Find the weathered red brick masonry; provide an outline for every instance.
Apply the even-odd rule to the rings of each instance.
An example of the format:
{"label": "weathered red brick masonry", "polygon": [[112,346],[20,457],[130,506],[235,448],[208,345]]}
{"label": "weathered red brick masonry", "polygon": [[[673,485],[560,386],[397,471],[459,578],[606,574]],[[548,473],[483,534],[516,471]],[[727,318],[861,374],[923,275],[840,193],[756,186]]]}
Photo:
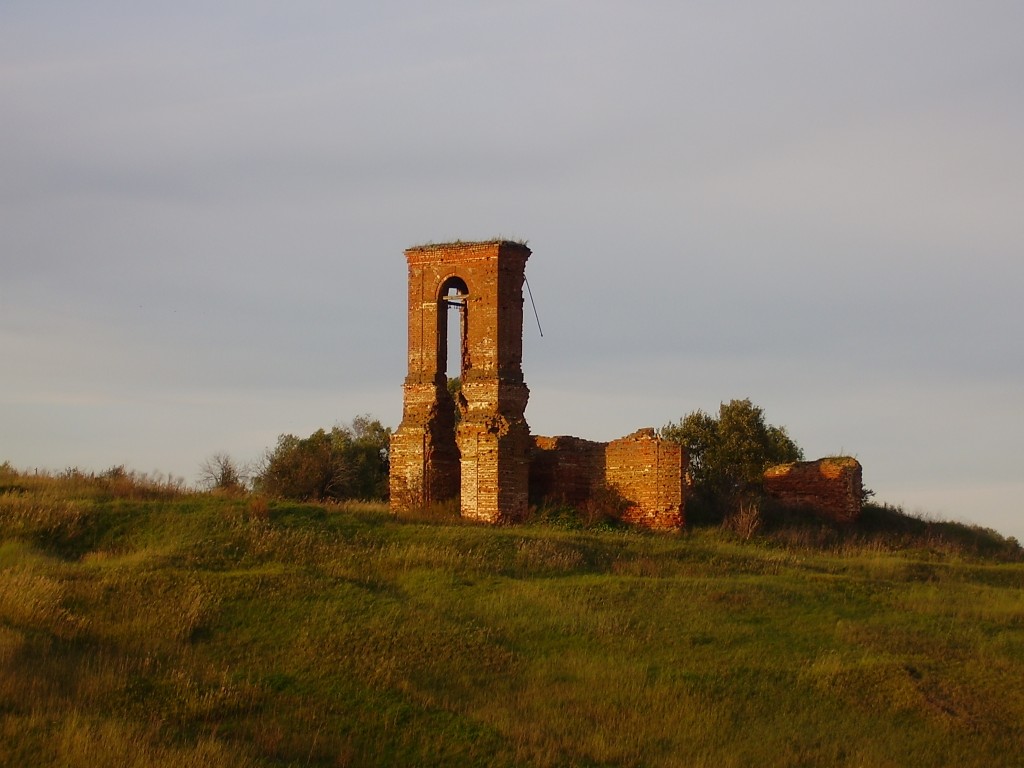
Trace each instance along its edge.
{"label": "weathered red brick masonry", "polygon": [[579,507],[602,498],[610,491],[622,497],[628,503],[623,520],[655,529],[677,529],[683,526],[686,476],[686,454],[678,444],[658,438],[652,428],[646,428],[609,443],[601,443],[568,436],[554,437],[534,437],[529,478],[530,499],[536,503],[555,502]]}
{"label": "weathered red brick masonry", "polygon": [[[525,267],[531,252],[524,244],[502,240],[416,246],[405,251],[408,268],[408,372],[404,385],[403,419],[391,442],[391,506],[398,513],[459,497],[462,516],[493,522],[513,522],[525,518],[530,502],[557,501],[579,506],[610,490],[624,499],[628,506],[624,520],[653,528],[676,529],[684,524],[687,458],[680,445],[660,439],[653,429],[644,429],[606,444],[570,437],[532,437],[524,415],[530,392],[521,372]],[[824,487],[820,497],[848,516],[849,500],[825,481],[799,486],[811,494]],[[448,354],[460,355],[462,388],[455,404],[447,387]],[[460,350],[448,350],[448,312],[458,312]]]}
{"label": "weathered red brick masonry", "polygon": [[810,508],[837,522],[853,522],[860,516],[862,503],[862,467],[855,459],[848,457],[832,457],[810,462],[797,462],[770,467],[764,474],[763,487],[765,494],[788,506]]}
{"label": "weathered red brick masonry", "polygon": [[[408,374],[405,381],[403,419],[392,440],[390,487],[393,508],[398,511],[460,496],[463,515],[493,522],[522,519],[527,513],[530,436],[524,413],[529,394],[522,372],[523,283],[530,250],[524,245],[505,241],[462,243],[412,248],[405,253],[408,264]],[[461,356],[462,389],[458,405],[462,417],[456,428],[453,402],[447,388],[447,316],[450,309],[459,312],[461,349],[453,351]]]}

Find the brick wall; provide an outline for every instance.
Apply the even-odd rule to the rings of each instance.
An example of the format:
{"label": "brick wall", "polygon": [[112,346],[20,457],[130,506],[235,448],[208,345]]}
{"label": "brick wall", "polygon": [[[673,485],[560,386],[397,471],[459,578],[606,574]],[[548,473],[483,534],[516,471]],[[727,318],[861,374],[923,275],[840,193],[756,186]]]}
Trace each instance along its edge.
{"label": "brick wall", "polygon": [[531,502],[536,504],[547,503],[566,504],[572,506],[581,505],[590,498],[597,485],[604,483],[604,464],[606,444],[569,436],[547,437],[534,436],[532,449],[529,476],[529,489]]}
{"label": "brick wall", "polygon": [[530,497],[533,503],[563,503],[578,507],[585,504],[606,488],[616,491],[629,505],[623,517],[626,522],[655,529],[673,530],[683,527],[685,505],[684,482],[686,466],[685,453],[678,444],[659,439],[653,429],[644,429],[609,443],[601,443],[574,437],[534,437],[530,466]]}
{"label": "brick wall", "polygon": [[609,443],[606,450],[605,480],[608,486],[614,488],[631,503],[623,518],[627,522],[655,529],[677,529],[683,527],[685,506],[684,487],[686,467],[685,453],[679,444],[657,438],[654,428],[646,428]]}
{"label": "brick wall", "polygon": [[834,457],[808,462],[798,462],[774,466],[766,470],[763,480],[765,493],[785,505],[810,509],[825,518],[838,522],[854,522],[860,517],[862,500],[862,467],[858,461],[849,457]]}

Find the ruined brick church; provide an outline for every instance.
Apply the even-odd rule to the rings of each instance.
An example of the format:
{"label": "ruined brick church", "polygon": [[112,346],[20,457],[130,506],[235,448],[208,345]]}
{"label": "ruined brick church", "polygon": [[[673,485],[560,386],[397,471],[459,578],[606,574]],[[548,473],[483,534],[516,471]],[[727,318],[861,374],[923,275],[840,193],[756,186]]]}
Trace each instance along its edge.
{"label": "ruined brick church", "polygon": [[[609,489],[625,502],[624,520],[655,529],[679,529],[684,523],[687,457],[680,445],[660,439],[651,427],[606,444],[574,437],[532,436],[524,415],[530,392],[523,378],[522,357],[525,267],[531,251],[525,244],[503,240],[418,246],[404,251],[408,266],[408,372],[404,384],[403,418],[391,441],[390,497],[396,513],[458,498],[462,516],[494,523],[524,520],[530,505],[551,502],[582,506]],[[817,499],[820,474],[797,466],[775,472],[772,486],[778,494],[803,493],[804,501]],[[825,487],[850,515],[852,493],[859,493],[860,465],[854,474],[826,478]],[[448,388],[448,354],[459,354],[462,387],[455,400]],[[458,349],[448,350],[448,313],[458,313]]]}

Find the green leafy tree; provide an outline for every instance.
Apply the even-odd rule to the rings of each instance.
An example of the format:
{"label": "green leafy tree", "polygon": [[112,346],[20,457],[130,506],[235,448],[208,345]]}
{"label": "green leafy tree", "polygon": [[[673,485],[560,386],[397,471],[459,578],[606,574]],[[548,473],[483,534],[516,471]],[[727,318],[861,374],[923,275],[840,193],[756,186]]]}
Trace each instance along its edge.
{"label": "green leafy tree", "polygon": [[392,429],[383,426],[379,420],[373,419],[367,415],[354,417],[348,430],[350,440],[347,449],[353,472],[348,490],[349,498],[370,499],[384,499],[388,498],[389,480],[389,454]]}
{"label": "green leafy tree", "polygon": [[763,410],[747,399],[722,403],[716,417],[699,410],[692,412],[677,422],[670,422],[660,430],[663,438],[679,442],[688,451],[694,499],[705,511],[723,513],[736,507],[743,496],[760,488],[763,472],[768,466],[803,459],[803,452],[783,428],[765,423]]}
{"label": "green leafy tree", "polygon": [[347,426],[336,426],[328,432],[321,429],[304,439],[288,434],[280,436],[274,449],[268,452],[262,469],[255,478],[255,488],[270,495],[306,501],[357,499],[382,499],[387,497],[388,484],[390,429],[368,416],[358,416]]}

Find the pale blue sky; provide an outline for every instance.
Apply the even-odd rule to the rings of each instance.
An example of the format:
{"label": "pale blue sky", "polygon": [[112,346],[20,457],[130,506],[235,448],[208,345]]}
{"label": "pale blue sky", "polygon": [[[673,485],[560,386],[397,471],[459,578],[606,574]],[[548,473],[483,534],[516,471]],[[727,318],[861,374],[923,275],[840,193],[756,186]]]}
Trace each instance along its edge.
{"label": "pale blue sky", "polygon": [[405,361],[405,247],[429,240],[525,237],[534,252],[527,269],[546,335],[526,324],[524,370],[533,395],[526,416],[535,432],[607,439],[748,396],[814,456],[843,451],[859,457],[880,500],[1024,536],[1024,341],[1024,45],[1024,6],[1017,2],[490,2],[7,2],[0,5],[0,455],[19,467],[103,469],[116,463],[195,479],[199,462],[217,450],[253,459],[285,432],[303,435],[366,411],[397,426]]}

